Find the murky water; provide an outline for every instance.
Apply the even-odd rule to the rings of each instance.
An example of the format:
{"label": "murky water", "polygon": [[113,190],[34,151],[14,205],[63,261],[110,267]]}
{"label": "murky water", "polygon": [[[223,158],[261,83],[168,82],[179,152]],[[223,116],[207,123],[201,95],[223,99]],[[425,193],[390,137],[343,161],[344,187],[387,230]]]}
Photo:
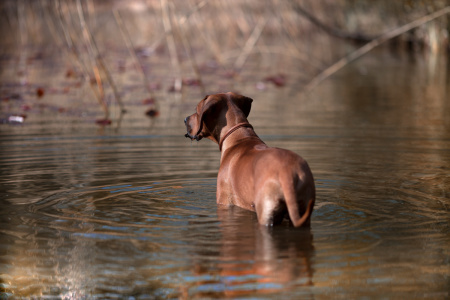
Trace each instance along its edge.
{"label": "murky water", "polygon": [[130,106],[119,129],[115,125],[102,129],[82,118],[59,117],[48,111],[30,116],[23,125],[0,124],[0,152],[0,287],[1,297],[50,298],[119,298],[132,299],[242,297],[288,299],[311,298],[422,298],[443,299],[449,297],[450,233],[449,229],[450,185],[450,113],[448,64],[440,57],[427,59],[396,56],[385,50],[365,57],[324,83],[310,96],[302,98],[286,89],[272,87],[262,92],[252,86],[242,87],[239,91],[255,99],[250,119],[260,137],[270,145],[291,149],[307,159],[315,176],[318,196],[310,230],[295,230],[287,227],[263,228],[258,226],[254,214],[237,208],[226,210],[218,208],[215,202],[216,176],[219,164],[219,147],[208,141],[193,143],[184,137],[184,117],[192,112],[200,98],[190,97],[184,102],[169,101],[171,106],[161,107],[161,116],[151,123],[142,116],[141,108]]}

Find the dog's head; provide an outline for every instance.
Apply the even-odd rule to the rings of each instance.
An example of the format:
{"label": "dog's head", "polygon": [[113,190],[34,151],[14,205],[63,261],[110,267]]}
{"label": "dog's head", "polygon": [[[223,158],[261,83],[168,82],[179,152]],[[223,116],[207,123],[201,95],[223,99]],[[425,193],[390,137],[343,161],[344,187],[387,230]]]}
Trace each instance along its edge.
{"label": "dog's head", "polygon": [[208,138],[218,143],[222,129],[228,125],[232,126],[246,119],[250,112],[252,100],[253,99],[230,92],[228,93],[209,95],[207,96],[197,105],[195,113],[185,118],[184,122],[186,126],[187,132],[185,136],[191,139],[199,141],[203,138]]}

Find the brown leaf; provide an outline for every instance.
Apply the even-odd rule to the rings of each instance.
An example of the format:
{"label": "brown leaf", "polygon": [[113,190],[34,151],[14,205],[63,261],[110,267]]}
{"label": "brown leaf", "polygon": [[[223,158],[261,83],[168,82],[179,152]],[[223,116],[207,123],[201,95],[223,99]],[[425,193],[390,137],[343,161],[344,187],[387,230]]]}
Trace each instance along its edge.
{"label": "brown leaf", "polygon": [[23,111],[27,111],[31,110],[31,106],[27,104],[23,104],[22,103],[21,108]]}
{"label": "brown leaf", "polygon": [[113,122],[109,119],[98,119],[97,121],[96,119],[96,124],[101,125],[109,125]]}
{"label": "brown leaf", "polygon": [[201,85],[201,81],[199,79],[191,78],[189,79],[183,79],[182,81],[184,85],[191,86],[199,86]]}
{"label": "brown leaf", "polygon": [[276,74],[278,75],[270,76],[265,78],[265,81],[272,82],[275,86],[280,87],[282,87],[286,85],[286,76],[283,74]]}
{"label": "brown leaf", "polygon": [[75,77],[76,77],[76,74],[74,70],[72,69],[68,69],[66,73],[66,78]]}
{"label": "brown leaf", "polygon": [[148,98],[146,99],[145,99],[141,102],[146,105],[155,104],[155,99],[153,98]]}
{"label": "brown leaf", "polygon": [[159,115],[159,111],[155,109],[152,108],[152,109],[147,110],[145,114],[149,117],[154,118],[152,117],[157,117]]}
{"label": "brown leaf", "polygon": [[38,87],[40,88],[37,88],[36,93],[39,98],[42,98],[40,97],[44,96],[44,89],[42,87]]}

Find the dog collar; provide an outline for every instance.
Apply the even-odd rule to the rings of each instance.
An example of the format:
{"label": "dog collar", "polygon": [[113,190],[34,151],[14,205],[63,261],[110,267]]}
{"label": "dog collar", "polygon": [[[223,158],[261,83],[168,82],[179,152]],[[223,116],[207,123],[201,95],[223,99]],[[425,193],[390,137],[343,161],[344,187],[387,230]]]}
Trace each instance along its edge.
{"label": "dog collar", "polygon": [[244,123],[239,123],[228,130],[227,132],[221,140],[220,139],[219,146],[219,150],[222,151],[222,147],[223,143],[227,137],[229,137],[232,133],[238,129],[243,127],[247,127],[253,129],[253,126],[250,124],[246,122],[242,122]]}

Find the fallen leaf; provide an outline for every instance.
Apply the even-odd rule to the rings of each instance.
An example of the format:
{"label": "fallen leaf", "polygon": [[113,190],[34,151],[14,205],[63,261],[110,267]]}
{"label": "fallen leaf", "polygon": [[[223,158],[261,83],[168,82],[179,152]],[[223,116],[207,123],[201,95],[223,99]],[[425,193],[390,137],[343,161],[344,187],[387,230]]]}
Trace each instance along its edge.
{"label": "fallen leaf", "polygon": [[23,111],[27,111],[31,110],[31,106],[26,104],[22,104],[21,107],[21,108]]}
{"label": "fallen leaf", "polygon": [[155,99],[153,98],[149,98],[145,99],[141,102],[146,105],[153,104],[155,103]]}
{"label": "fallen leaf", "polygon": [[192,78],[190,79],[183,79],[182,81],[184,85],[191,86],[199,86],[201,85],[201,81],[198,79]]}
{"label": "fallen leaf", "polygon": [[282,74],[276,74],[278,75],[270,76],[265,78],[265,81],[270,82],[272,82],[275,86],[280,87],[282,87],[286,85],[286,76]]}
{"label": "fallen leaf", "polygon": [[41,98],[44,94],[44,89],[42,87],[38,87],[40,88],[37,88],[36,93],[39,98]]}
{"label": "fallen leaf", "polygon": [[145,114],[150,117],[157,117],[159,115],[159,111],[155,109],[152,108],[152,109],[147,110]]}
{"label": "fallen leaf", "polygon": [[109,119],[98,119],[97,121],[96,119],[96,124],[101,125],[109,125],[113,122]]}
{"label": "fallen leaf", "polygon": [[76,74],[74,70],[72,69],[68,69],[66,73],[66,78],[75,77],[76,77]]}

